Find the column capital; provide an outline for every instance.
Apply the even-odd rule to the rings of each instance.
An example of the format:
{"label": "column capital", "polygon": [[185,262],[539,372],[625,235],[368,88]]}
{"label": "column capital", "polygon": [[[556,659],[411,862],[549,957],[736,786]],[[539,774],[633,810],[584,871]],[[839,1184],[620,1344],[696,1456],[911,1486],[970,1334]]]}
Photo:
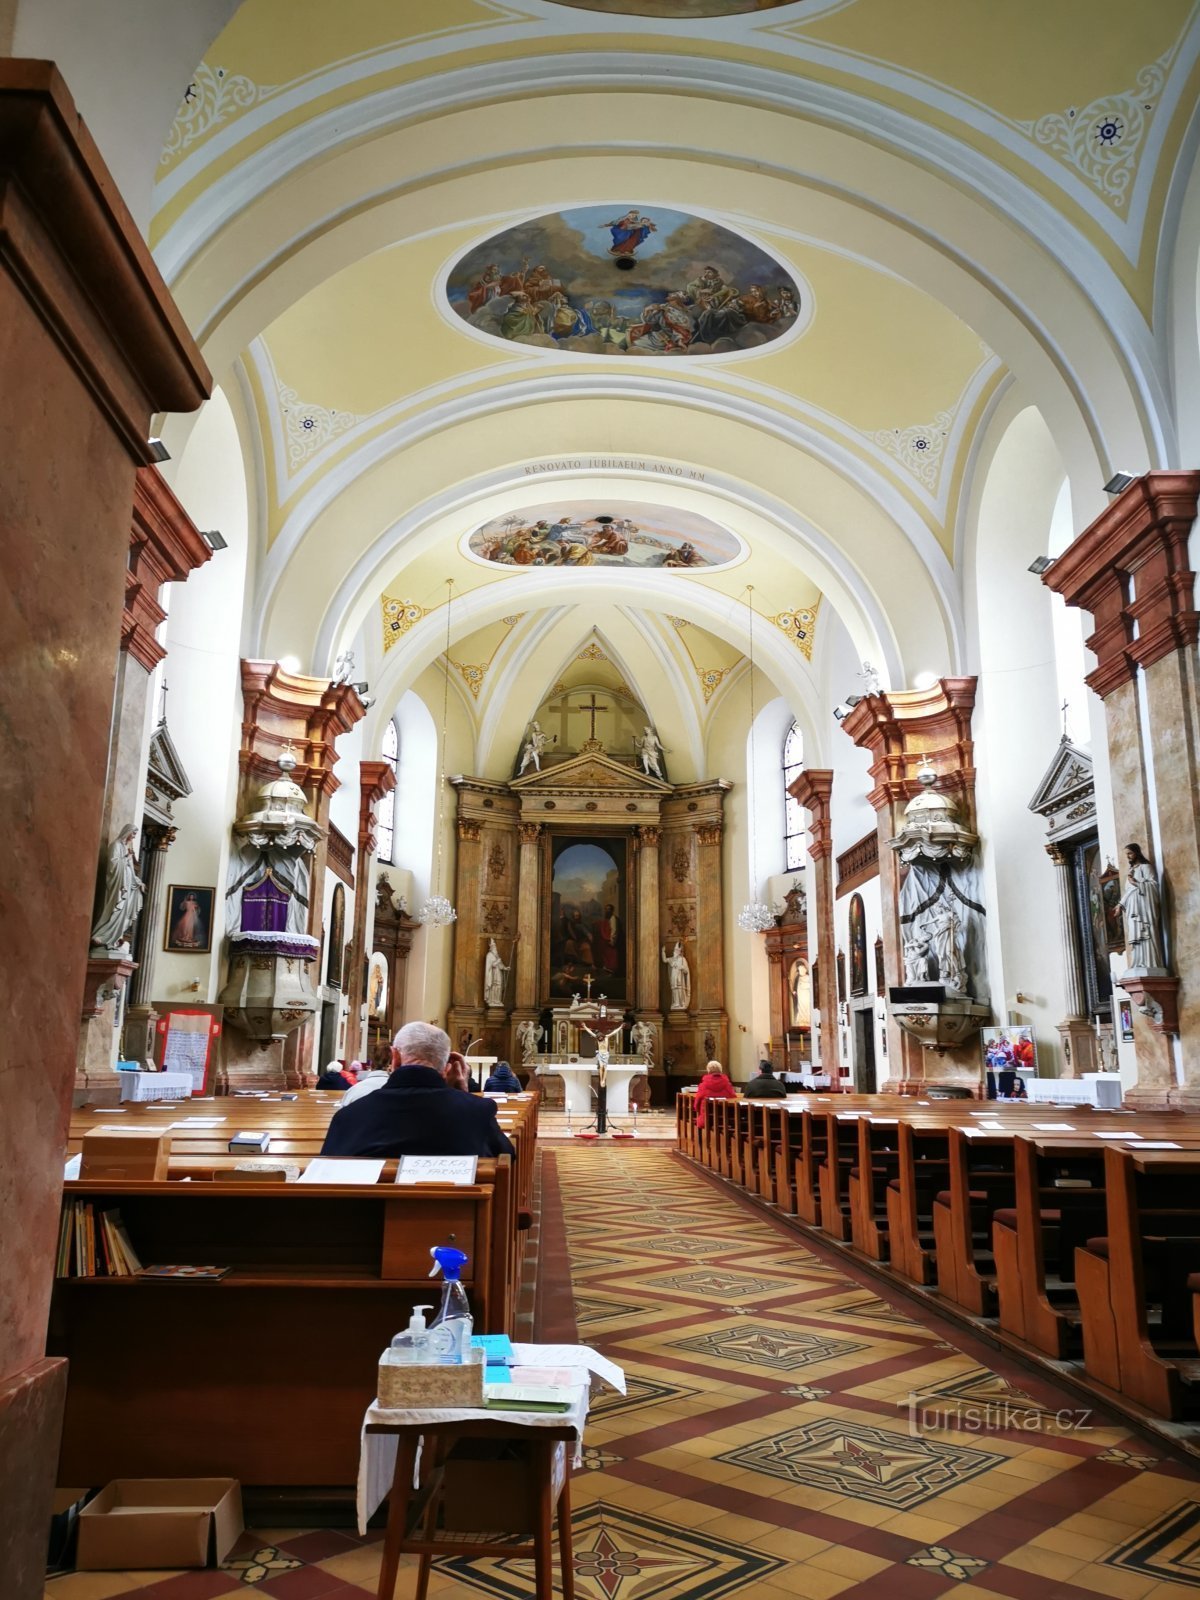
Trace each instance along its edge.
{"label": "column capital", "polygon": [[698,842],[701,846],[712,846],[720,844],[723,832],[723,824],[721,820],[696,823],[692,826]]}
{"label": "column capital", "polygon": [[543,830],[543,824],[536,821],[521,821],[518,825],[518,833],[522,844],[533,844],[538,840]]}
{"label": "column capital", "polygon": [[1066,865],[1067,859],[1063,851],[1059,845],[1055,843],[1049,843],[1044,846],[1046,852],[1053,864],[1057,867],[1061,867]]}
{"label": "column capital", "polygon": [[1200,471],[1149,471],[1127,486],[1042,575],[1042,582],[1071,606],[1090,612],[1095,628],[1086,642],[1098,660],[1086,681],[1102,699],[1133,679],[1138,668],[1147,668],[1175,651],[1195,645],[1200,631],[1200,616],[1194,606],[1194,575],[1187,562],[1188,539],[1200,498]]}
{"label": "column capital", "polygon": [[460,840],[469,841],[478,841],[481,833],[481,824],[477,820],[469,818],[458,818],[457,823],[457,835]]}
{"label": "column capital", "polygon": [[941,790],[961,795],[973,815],[975,772],[971,724],[977,685],[976,677],[947,677],[925,690],[905,690],[864,696],[842,721],[842,728],[858,747],[868,750],[872,758],[870,772],[874,786],[867,798],[877,812],[913,799],[923,787],[916,774],[925,766],[935,770]]}
{"label": "column capital", "polygon": [[831,769],[817,769],[805,768],[789,787],[788,791],[795,800],[809,812],[811,841],[809,847],[809,855],[814,860],[827,858],[832,852],[830,805],[834,774]]}
{"label": "column capital", "polygon": [[639,826],[635,831],[640,844],[645,847],[658,847],[661,837],[661,829],[656,826]]}
{"label": "column capital", "polygon": [[394,790],[396,783],[396,774],[391,762],[386,760],[362,760],[360,764],[360,799],[358,837],[358,869],[361,874],[364,870],[367,858],[376,849],[376,809],[384,796]]}

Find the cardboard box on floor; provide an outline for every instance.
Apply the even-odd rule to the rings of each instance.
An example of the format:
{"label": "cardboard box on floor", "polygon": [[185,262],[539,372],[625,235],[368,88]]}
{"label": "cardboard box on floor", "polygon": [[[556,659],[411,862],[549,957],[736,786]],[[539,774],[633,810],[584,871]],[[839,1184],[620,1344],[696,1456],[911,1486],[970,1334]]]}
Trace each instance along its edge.
{"label": "cardboard box on floor", "polygon": [[78,1518],[77,1570],[123,1570],[200,1567],[222,1563],[244,1529],[239,1481],[230,1478],[113,1480],[83,1509]]}

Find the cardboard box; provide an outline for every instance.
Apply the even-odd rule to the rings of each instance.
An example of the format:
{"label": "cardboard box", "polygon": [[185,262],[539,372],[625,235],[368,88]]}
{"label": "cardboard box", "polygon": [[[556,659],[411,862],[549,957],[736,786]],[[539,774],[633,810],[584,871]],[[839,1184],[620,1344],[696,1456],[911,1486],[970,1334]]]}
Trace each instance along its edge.
{"label": "cardboard box", "polygon": [[222,1564],[244,1528],[239,1481],[230,1478],[113,1480],[79,1513],[77,1563],[78,1570],[123,1570],[200,1567]]}
{"label": "cardboard box", "polygon": [[86,1134],[82,1140],[80,1178],[84,1180],[106,1179],[122,1181],[163,1181],[167,1179],[172,1135],[148,1129],[131,1129],[96,1129]]}

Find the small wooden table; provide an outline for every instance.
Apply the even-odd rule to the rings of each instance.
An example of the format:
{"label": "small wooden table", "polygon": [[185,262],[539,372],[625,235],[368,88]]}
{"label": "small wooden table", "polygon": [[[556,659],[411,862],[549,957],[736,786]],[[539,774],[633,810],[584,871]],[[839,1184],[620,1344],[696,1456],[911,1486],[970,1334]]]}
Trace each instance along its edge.
{"label": "small wooden table", "polygon": [[[393,1600],[401,1555],[414,1553],[420,1556],[414,1600],[426,1600],[432,1560],[439,1555],[533,1558],[536,1600],[553,1600],[553,1524],[557,1515],[562,1600],[575,1600],[570,1501],[571,1448],[576,1444],[580,1430],[564,1416],[533,1423],[508,1418],[402,1423],[367,1423],[363,1432],[395,1434],[398,1446],[389,1499],[389,1506],[377,1600]],[[508,1541],[435,1538],[437,1517],[443,1501],[445,1461],[454,1443],[461,1439],[516,1439],[528,1448],[533,1527],[531,1537]],[[561,1481],[556,1484],[555,1458],[561,1460]],[[421,1487],[413,1488],[419,1458]],[[415,1511],[412,1530],[409,1534],[410,1512]]]}

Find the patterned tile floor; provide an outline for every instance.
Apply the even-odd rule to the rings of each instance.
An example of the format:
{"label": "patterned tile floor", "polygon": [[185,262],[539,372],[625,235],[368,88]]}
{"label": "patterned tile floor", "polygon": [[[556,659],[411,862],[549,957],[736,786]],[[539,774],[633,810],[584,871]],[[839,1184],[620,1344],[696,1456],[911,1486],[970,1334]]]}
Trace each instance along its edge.
{"label": "patterned tile floor", "polygon": [[[576,1590],[582,1600],[831,1600],[928,1600],[959,1593],[974,1600],[1166,1600],[1200,1592],[1200,1478],[1101,1414],[1080,1417],[1075,1401],[949,1328],[882,1299],[867,1280],[811,1251],[786,1229],[658,1146],[564,1146],[543,1152],[539,1326],[543,1338],[585,1337],[626,1367],[630,1393],[597,1397],[590,1420],[584,1470],[573,1480]],[[254,1593],[290,1600],[361,1600],[375,1590],[379,1536],[363,1541],[341,1531],[260,1530],[247,1536],[230,1566],[219,1572],[68,1575],[48,1584],[50,1600],[246,1600]],[[519,1561],[445,1561],[435,1569],[430,1594],[515,1599],[533,1594],[529,1568]],[[401,1600],[412,1594],[411,1567],[397,1586]]]}

